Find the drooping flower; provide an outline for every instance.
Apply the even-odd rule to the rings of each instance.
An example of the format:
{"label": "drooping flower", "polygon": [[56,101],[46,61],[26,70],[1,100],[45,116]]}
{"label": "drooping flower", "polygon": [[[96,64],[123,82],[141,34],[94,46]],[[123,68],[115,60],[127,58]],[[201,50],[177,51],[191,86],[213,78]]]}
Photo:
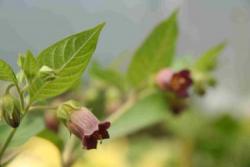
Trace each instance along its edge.
{"label": "drooping flower", "polygon": [[17,128],[19,126],[21,118],[21,112],[18,100],[7,92],[0,100],[2,113],[3,117],[7,124],[14,128]]}
{"label": "drooping flower", "polygon": [[71,113],[70,118],[67,124],[68,127],[71,132],[79,138],[81,139],[83,146],[87,149],[93,149],[97,148],[98,139],[99,140],[107,139],[110,137],[108,132],[107,130],[110,126],[110,122],[106,121],[105,122],[101,122],[86,108],[83,107],[78,110]]}
{"label": "drooping flower", "polygon": [[182,97],[187,97],[188,95],[188,88],[192,85],[193,81],[192,82],[190,71],[185,69],[178,72],[174,72],[170,69],[166,68],[168,69],[164,69],[159,72],[156,77],[156,83],[159,87],[160,89],[170,91],[176,94],[177,96]]}

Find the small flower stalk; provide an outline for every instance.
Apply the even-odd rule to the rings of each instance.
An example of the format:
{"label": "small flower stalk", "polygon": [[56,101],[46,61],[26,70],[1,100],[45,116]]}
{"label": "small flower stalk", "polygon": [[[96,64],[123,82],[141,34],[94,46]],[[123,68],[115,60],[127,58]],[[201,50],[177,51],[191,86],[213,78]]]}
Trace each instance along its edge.
{"label": "small flower stalk", "polygon": [[7,124],[14,128],[17,128],[19,126],[21,118],[21,115],[19,103],[15,98],[8,93],[6,93],[1,99],[1,106],[2,114],[4,119]]}
{"label": "small flower stalk", "polygon": [[156,77],[156,83],[160,89],[165,91],[169,91],[173,93],[179,97],[188,97],[188,90],[191,85],[192,85],[193,81],[192,82],[190,71],[185,69],[178,72],[173,72],[172,70],[167,68],[168,69],[164,69],[159,72]]}
{"label": "small flower stalk", "polygon": [[73,112],[72,113],[68,122],[67,125],[70,131],[74,134],[79,138],[81,139],[83,146],[87,149],[96,149],[97,147],[98,140],[108,139],[110,137],[108,132],[107,130],[110,126],[110,122],[101,122],[86,108],[82,107],[81,109]]}

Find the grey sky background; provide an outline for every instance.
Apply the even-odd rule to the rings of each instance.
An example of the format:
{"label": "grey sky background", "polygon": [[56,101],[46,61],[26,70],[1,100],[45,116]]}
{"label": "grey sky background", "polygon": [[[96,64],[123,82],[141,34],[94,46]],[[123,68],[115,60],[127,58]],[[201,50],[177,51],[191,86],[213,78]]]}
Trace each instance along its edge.
{"label": "grey sky background", "polygon": [[0,57],[9,61],[14,67],[16,58],[18,53],[30,49],[35,53],[61,38],[72,33],[78,32],[104,21],[107,23],[100,40],[98,48],[94,56],[94,58],[106,64],[125,51],[133,51],[157,23],[168,16],[174,9],[180,8],[179,22],[180,26],[180,35],[178,47],[178,55],[192,55],[197,56],[210,47],[225,40],[228,40],[228,46],[220,60],[220,65],[217,74],[220,83],[218,87],[210,92],[202,101],[206,105],[211,108],[226,107],[234,107],[242,104],[248,107],[250,76],[249,72],[250,54],[250,0],[118,0],[52,0],[0,0]]}

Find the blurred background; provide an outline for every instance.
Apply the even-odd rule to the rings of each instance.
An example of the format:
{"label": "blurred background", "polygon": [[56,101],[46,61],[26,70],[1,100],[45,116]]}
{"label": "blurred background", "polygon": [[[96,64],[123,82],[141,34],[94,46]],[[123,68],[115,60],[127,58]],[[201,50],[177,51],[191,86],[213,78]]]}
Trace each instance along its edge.
{"label": "blurred background", "polygon": [[[145,167],[178,166],[179,162],[187,166],[192,163],[186,161],[193,158],[188,157],[190,150],[189,145],[196,143],[193,159],[193,166],[203,167],[219,165],[224,166],[237,166],[250,167],[249,159],[246,155],[250,149],[249,138],[249,129],[246,125],[248,121],[237,119],[230,115],[220,112],[229,112],[233,115],[250,115],[250,93],[249,89],[250,79],[249,71],[250,53],[250,0],[244,0],[118,0],[111,0],[107,1],[99,0],[76,0],[72,1],[64,0],[0,0],[0,57],[8,61],[17,70],[16,60],[19,52],[25,52],[27,48],[36,53],[50,44],[65,36],[93,26],[101,22],[106,22],[106,26],[101,36],[94,58],[105,65],[121,54],[129,54],[133,52],[157,23],[168,16],[176,8],[180,8],[179,19],[180,34],[177,51],[177,56],[191,56],[196,57],[212,46],[220,42],[227,41],[228,45],[220,58],[218,69],[216,73],[219,83],[217,87],[210,90],[206,96],[198,100],[198,104],[207,112],[214,112],[217,116],[209,121],[202,115],[189,115],[177,119],[186,127],[193,123],[189,118],[197,120],[197,125],[206,129],[193,130],[200,136],[193,134],[192,140],[184,133],[194,129],[188,130],[173,125],[174,131],[183,138],[188,139],[183,141],[168,138],[168,142],[162,138],[156,141],[148,137],[144,139],[144,133],[129,140],[121,139],[106,145],[97,152],[92,152],[84,158],[84,162],[88,162],[88,166],[109,166],[140,166]],[[128,165],[131,161],[135,165]],[[95,164],[102,161],[101,165]],[[81,166],[81,162],[75,165]]]}
{"label": "blurred background", "polygon": [[180,34],[178,46],[178,56],[187,55],[197,56],[209,47],[219,42],[227,40],[228,44],[226,50],[220,60],[220,66],[218,73],[220,83],[216,90],[210,92],[204,100],[207,108],[212,111],[215,108],[230,108],[235,107],[240,103],[244,106],[248,106],[249,98],[248,86],[250,82],[250,76],[248,75],[250,58],[249,55],[250,50],[249,46],[250,40],[250,0],[188,0],[122,0],[118,1],[114,0],[105,1],[99,0],[76,0],[72,1],[64,0],[56,0],[52,1],[48,0],[0,0],[0,22],[1,26],[0,37],[0,54],[1,58],[7,59],[12,65],[16,66],[15,61],[19,52],[24,52],[28,47],[35,53],[49,45],[51,43],[69,34],[80,31],[101,22],[107,23],[94,58],[106,64],[119,55],[125,52],[132,52],[159,21],[165,18],[176,8],[180,8],[179,20],[180,28]]}

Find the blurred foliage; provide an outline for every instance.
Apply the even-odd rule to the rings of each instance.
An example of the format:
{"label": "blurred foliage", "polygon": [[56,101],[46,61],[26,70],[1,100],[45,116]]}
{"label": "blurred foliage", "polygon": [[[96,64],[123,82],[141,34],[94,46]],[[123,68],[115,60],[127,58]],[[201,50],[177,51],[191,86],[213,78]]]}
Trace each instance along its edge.
{"label": "blurred foliage", "polygon": [[[155,83],[155,76],[159,70],[167,67],[176,70],[188,69],[192,72],[193,90],[199,95],[205,95],[208,86],[214,86],[216,82],[213,73],[216,66],[218,57],[225,47],[225,43],[219,44],[206,51],[196,61],[190,57],[176,58],[176,44],[178,36],[178,24],[177,19],[178,11],[174,11],[172,15],[157,25],[135,52],[125,74],[121,72],[118,66],[112,66],[104,67],[97,62],[93,63],[89,71],[90,80],[84,82],[84,88],[71,89],[75,81],[79,81],[80,75],[77,65],[72,64],[61,74],[65,80],[56,79],[55,86],[52,81],[44,88],[45,94],[41,93],[38,80],[32,95],[33,99],[41,99],[52,97],[70,89],[71,92],[67,92],[55,99],[45,101],[50,104],[58,106],[68,99],[78,100],[81,104],[88,107],[101,120],[105,119],[112,122],[111,128],[109,129],[111,140],[103,141],[103,145],[92,151],[82,152],[80,141],[74,141],[64,124],[59,124],[59,132],[53,132],[44,126],[42,117],[43,113],[34,111],[23,121],[20,128],[11,142],[10,147],[19,146],[31,138],[26,144],[18,149],[20,152],[14,160],[10,162],[9,167],[25,165],[51,167],[61,166],[61,162],[65,163],[67,167],[73,163],[73,167],[172,167],[210,167],[214,166],[221,167],[250,167],[250,129],[249,118],[235,117],[226,113],[211,115],[203,112],[193,104],[194,97],[185,99],[185,106],[182,113],[178,115],[171,113],[171,95],[166,92],[160,92]],[[53,46],[40,53],[40,65],[44,60],[46,65],[57,66],[65,66],[64,58],[59,57],[58,62],[51,59],[50,53],[60,55],[64,45],[70,47],[69,51],[81,58],[77,51],[67,44],[76,41],[75,36],[71,36]],[[35,75],[28,70],[36,64],[32,55],[28,51],[26,55],[20,58],[20,64],[25,75],[31,78]],[[15,76],[8,64],[1,60],[0,65],[6,72],[0,72],[0,79],[17,82]],[[0,144],[5,140],[11,129],[0,121]],[[80,61],[74,56],[73,62],[82,66],[80,71],[86,67],[91,55],[87,56],[85,61]],[[98,35],[95,35],[91,47],[84,48],[92,54],[97,42]],[[97,30],[98,34],[103,25],[98,25]],[[52,47],[56,47],[60,46],[57,53]],[[50,75],[52,71],[46,70],[46,74]],[[63,56],[68,56],[63,50]],[[75,75],[78,79],[71,79]],[[83,43],[84,39],[77,42]],[[61,65],[56,64],[61,61]],[[6,161],[10,159],[4,157]],[[49,109],[54,111],[53,107]]]}
{"label": "blurred foliage", "polygon": [[126,109],[122,115],[117,118],[111,119],[113,122],[112,126],[110,129],[110,133],[112,137],[112,138],[126,135],[144,128],[148,126],[152,125],[163,120],[166,115],[166,103],[163,99],[160,94],[152,94],[140,100],[134,105],[128,109]]}
{"label": "blurred foliage", "polygon": [[92,78],[93,79],[97,78],[97,79],[101,80],[107,84],[109,84],[111,87],[112,85],[123,91],[125,91],[126,87],[126,81],[123,75],[117,70],[110,68],[103,68],[98,62],[94,62],[92,65],[92,66],[89,71],[89,73]]}
{"label": "blurred foliage", "polygon": [[128,68],[127,76],[130,82],[131,83],[136,86],[140,86],[142,84],[147,84],[148,79],[162,68],[170,66],[175,56],[176,45],[178,34],[178,30],[177,19],[178,11],[176,10],[168,18],[157,25],[144,41],[140,47],[136,51]]}
{"label": "blurred foliage", "polygon": [[[189,111],[193,114],[185,113],[177,118],[177,123],[175,122],[176,118],[169,118],[164,129],[162,129],[160,124],[156,126],[154,131],[150,128],[145,131],[135,133],[126,138],[119,138],[103,144],[99,150],[84,153],[79,161],[75,165],[76,167],[81,166],[91,167],[106,166],[113,167],[117,166],[136,167],[210,167],[214,166],[223,167],[233,167],[237,166],[242,167],[248,167],[250,162],[250,133],[249,128],[250,124],[246,126],[245,121],[249,121],[249,119],[245,120],[237,118],[225,113],[217,116],[210,116],[204,113],[200,113],[195,111]],[[159,131],[163,130],[161,134],[155,135],[155,130]],[[176,130],[182,126],[183,130]],[[202,127],[195,127],[200,125]]]}

